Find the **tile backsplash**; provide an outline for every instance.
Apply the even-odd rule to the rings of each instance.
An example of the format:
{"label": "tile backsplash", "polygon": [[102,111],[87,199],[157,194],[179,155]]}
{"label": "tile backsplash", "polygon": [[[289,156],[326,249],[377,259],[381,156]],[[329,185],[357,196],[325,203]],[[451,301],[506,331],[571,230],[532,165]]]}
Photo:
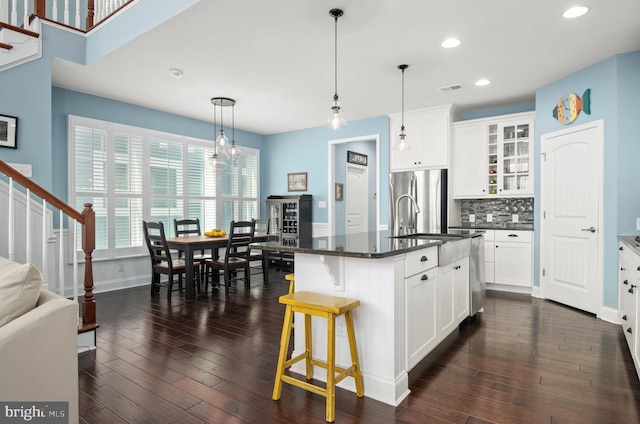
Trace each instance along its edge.
{"label": "tile backsplash", "polygon": [[518,223],[527,224],[533,224],[534,220],[534,198],[494,198],[490,199],[477,199],[461,200],[461,224],[469,224],[469,214],[475,214],[475,223],[483,223],[487,222],[487,214],[493,214],[493,223],[500,224],[512,222],[513,214],[518,214]]}

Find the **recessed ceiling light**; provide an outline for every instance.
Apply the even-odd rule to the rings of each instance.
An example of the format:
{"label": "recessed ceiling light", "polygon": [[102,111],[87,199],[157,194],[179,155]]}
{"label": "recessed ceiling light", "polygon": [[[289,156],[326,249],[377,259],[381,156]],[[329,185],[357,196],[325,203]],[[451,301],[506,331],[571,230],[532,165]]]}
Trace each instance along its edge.
{"label": "recessed ceiling light", "polygon": [[174,78],[178,79],[182,77],[183,75],[183,71],[179,69],[175,68],[169,70],[169,74]]}
{"label": "recessed ceiling light", "polygon": [[480,79],[477,81],[475,83],[476,86],[485,86],[490,84],[490,81],[487,79],[483,79],[485,78],[481,79]]}
{"label": "recessed ceiling light", "polygon": [[587,7],[581,6],[578,6],[567,9],[563,14],[563,17],[569,19],[578,17],[583,15],[587,13],[589,9]]}
{"label": "recessed ceiling light", "polygon": [[454,38],[450,38],[442,42],[441,46],[444,48],[453,48],[459,46],[461,42],[458,39]]}

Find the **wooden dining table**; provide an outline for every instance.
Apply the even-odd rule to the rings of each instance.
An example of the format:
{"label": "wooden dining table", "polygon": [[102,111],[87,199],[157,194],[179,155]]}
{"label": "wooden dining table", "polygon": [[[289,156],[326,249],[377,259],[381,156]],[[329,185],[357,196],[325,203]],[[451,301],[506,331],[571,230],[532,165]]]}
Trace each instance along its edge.
{"label": "wooden dining table", "polygon": [[[196,297],[196,293],[194,281],[194,252],[201,250],[211,250],[214,258],[218,258],[218,249],[226,247],[228,242],[228,235],[215,237],[201,235],[199,236],[166,237],[167,244],[170,249],[184,251],[186,286],[186,299],[192,302]],[[268,256],[263,254],[262,261],[264,283],[268,284]],[[267,234],[254,234],[254,242],[268,241],[277,238],[276,236]]]}

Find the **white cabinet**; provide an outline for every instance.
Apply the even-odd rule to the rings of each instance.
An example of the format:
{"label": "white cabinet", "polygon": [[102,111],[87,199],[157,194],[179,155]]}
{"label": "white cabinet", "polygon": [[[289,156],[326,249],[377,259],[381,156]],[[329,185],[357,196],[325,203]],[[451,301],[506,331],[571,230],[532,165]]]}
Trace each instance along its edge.
{"label": "white cabinet", "polygon": [[442,267],[438,267],[438,247],[432,247],[427,249],[411,252],[405,256],[405,286],[407,369],[411,369],[419,362],[453,331],[469,314],[470,303],[469,288],[469,257],[462,258],[453,263]]}
{"label": "white cabinet", "polygon": [[[498,194],[504,196],[533,195],[533,179],[534,117],[524,116],[502,120],[496,125],[490,125],[490,142],[488,146],[489,170],[489,194]],[[492,130],[497,126],[497,143],[491,145],[491,138]]]}
{"label": "white cabinet", "polygon": [[440,340],[446,338],[469,314],[469,258],[466,257],[451,264],[439,268],[438,283],[438,310],[439,308],[437,328],[439,332]]}
{"label": "white cabinet", "polygon": [[534,113],[527,112],[459,122],[454,124],[452,177],[454,198],[482,198],[498,196],[508,197],[533,196],[533,170],[534,124]]}
{"label": "white cabinet", "polygon": [[406,288],[407,326],[407,369],[411,369],[431,351],[438,344],[436,323],[438,274],[436,269],[431,269],[405,279]]}
{"label": "white cabinet", "polygon": [[515,286],[532,287],[532,232],[528,231],[510,231],[496,230],[495,235],[494,268],[495,276],[495,283]]}
{"label": "white cabinet", "polygon": [[487,194],[487,183],[486,176],[487,168],[484,158],[487,157],[487,144],[486,140],[487,128],[486,124],[469,121],[455,122],[453,128],[453,163],[451,171],[453,185],[452,190],[453,198],[474,198],[485,197]]}
{"label": "white cabinet", "polygon": [[400,151],[393,149],[402,125],[402,118],[400,114],[390,116],[390,172],[423,169],[441,169],[449,167],[449,155],[452,121],[459,115],[451,104],[442,107],[405,112],[404,119],[405,132],[410,146],[410,150]]}
{"label": "white cabinet", "polygon": [[619,291],[618,296],[619,304],[618,309],[624,334],[637,372],[640,376],[640,337],[638,337],[638,328],[640,328],[640,296],[638,292],[640,284],[640,257],[636,249],[640,247],[635,241],[629,241],[635,246],[639,246],[634,249],[630,245],[620,242],[619,245]]}
{"label": "white cabinet", "polygon": [[410,369],[426,356],[439,343],[437,327],[437,308],[438,298],[437,294],[438,280],[438,247],[433,247],[408,253],[405,257],[405,286],[407,369]]}
{"label": "white cabinet", "polygon": [[485,262],[485,283],[495,283],[495,230],[486,230],[484,236]]}
{"label": "white cabinet", "polygon": [[469,316],[470,304],[470,284],[469,277],[470,279],[469,258],[467,257],[455,263],[454,269],[455,273],[454,284],[455,293],[454,294],[454,312],[456,324],[460,324]]}
{"label": "white cabinet", "polygon": [[497,230],[485,230],[485,281],[493,289],[510,291],[510,286],[531,289],[533,280],[532,266],[533,258],[532,253],[533,231]]}
{"label": "white cabinet", "polygon": [[438,309],[437,326],[439,335],[445,334],[447,335],[456,327],[454,306],[455,292],[455,276],[456,270],[453,263],[452,264],[439,268],[438,283],[438,291],[437,295],[438,303]]}

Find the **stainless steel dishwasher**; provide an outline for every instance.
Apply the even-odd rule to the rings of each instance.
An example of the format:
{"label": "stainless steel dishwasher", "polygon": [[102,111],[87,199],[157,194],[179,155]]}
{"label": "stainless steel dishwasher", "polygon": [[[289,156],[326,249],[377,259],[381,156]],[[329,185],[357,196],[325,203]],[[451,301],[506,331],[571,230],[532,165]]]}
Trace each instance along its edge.
{"label": "stainless steel dishwasher", "polygon": [[485,303],[486,293],[485,267],[484,246],[484,237],[482,233],[473,233],[471,239],[469,271],[470,297],[470,317],[474,317],[476,313],[482,309]]}

